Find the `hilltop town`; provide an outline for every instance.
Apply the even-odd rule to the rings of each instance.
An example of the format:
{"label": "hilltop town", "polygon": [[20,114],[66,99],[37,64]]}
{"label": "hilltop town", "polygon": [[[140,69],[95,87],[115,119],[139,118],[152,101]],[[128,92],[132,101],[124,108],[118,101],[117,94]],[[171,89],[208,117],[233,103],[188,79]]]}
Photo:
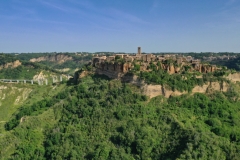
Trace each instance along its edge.
{"label": "hilltop town", "polygon": [[214,71],[220,69],[215,66],[217,65],[212,65],[201,63],[201,60],[197,59],[195,59],[191,56],[187,56],[175,54],[156,55],[150,54],[142,54],[141,51],[141,47],[138,47],[138,49],[137,54],[117,54],[110,56],[100,56],[96,55],[96,56],[92,58],[92,66],[96,69],[96,73],[106,75],[111,78],[119,78],[126,74],[126,73],[134,71],[150,71],[154,69],[157,70],[161,69],[166,71],[170,74],[180,73],[180,72],[184,71],[188,71],[192,72],[194,71],[202,73],[214,72]]}

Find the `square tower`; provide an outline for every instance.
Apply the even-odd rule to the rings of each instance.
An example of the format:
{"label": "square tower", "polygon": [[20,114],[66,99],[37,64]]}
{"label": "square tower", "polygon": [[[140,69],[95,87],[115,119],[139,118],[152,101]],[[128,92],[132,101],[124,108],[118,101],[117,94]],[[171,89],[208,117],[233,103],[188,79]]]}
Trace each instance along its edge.
{"label": "square tower", "polygon": [[138,47],[138,53],[136,54],[141,55],[141,47]]}

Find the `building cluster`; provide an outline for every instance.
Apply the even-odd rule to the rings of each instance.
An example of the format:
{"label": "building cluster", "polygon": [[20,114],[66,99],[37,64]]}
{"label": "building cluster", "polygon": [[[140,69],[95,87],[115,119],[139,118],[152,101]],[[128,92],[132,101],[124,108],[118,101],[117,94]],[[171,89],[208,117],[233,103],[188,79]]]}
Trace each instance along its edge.
{"label": "building cluster", "polygon": [[202,61],[195,59],[191,56],[185,56],[174,54],[155,55],[151,54],[142,54],[141,51],[141,47],[138,47],[138,51],[137,54],[117,54],[110,56],[97,56],[93,57],[92,61],[93,65],[97,64],[98,63],[115,61],[117,59],[122,59],[126,62],[131,62],[138,61],[150,63],[151,62],[159,62],[157,61],[163,62],[167,60],[172,60],[177,62],[177,64],[187,63],[198,64]]}
{"label": "building cluster", "polygon": [[[121,77],[125,74],[127,73],[134,68],[136,64],[139,66],[139,70],[142,71],[151,71],[151,65],[154,64],[157,70],[160,69],[167,71],[170,74],[178,73],[187,69],[189,71],[197,71],[203,73],[213,72],[218,69],[215,65],[212,65],[202,64],[200,60],[196,59],[195,59],[191,56],[186,56],[174,54],[157,55],[149,54],[143,54],[141,53],[141,49],[139,46],[137,54],[117,54],[109,56],[97,56],[93,57],[92,61],[92,65],[96,68],[96,73],[106,75],[111,78],[117,78]],[[123,63],[118,63],[121,62]],[[189,67],[184,67],[187,66]]]}
{"label": "building cluster", "polygon": [[205,61],[209,61],[222,60],[226,60],[235,59],[238,57],[235,55],[231,55],[233,56],[227,55],[223,55],[221,56],[213,56],[205,57],[204,55],[203,60]]}

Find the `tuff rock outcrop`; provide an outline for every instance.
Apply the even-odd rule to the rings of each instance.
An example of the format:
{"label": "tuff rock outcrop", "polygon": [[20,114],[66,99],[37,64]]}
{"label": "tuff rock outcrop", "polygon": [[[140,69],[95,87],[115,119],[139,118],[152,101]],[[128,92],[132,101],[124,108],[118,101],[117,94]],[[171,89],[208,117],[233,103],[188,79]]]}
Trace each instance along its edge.
{"label": "tuff rock outcrop", "polygon": [[51,55],[37,58],[30,59],[30,62],[36,62],[47,61],[56,62],[60,64],[65,62],[69,60],[73,60],[71,59],[73,58],[67,55],[59,54],[55,55]]}
{"label": "tuff rock outcrop", "polygon": [[15,68],[21,65],[22,64],[19,60],[15,60],[17,61],[7,63],[3,65],[0,66],[0,71],[1,69],[10,68]]}

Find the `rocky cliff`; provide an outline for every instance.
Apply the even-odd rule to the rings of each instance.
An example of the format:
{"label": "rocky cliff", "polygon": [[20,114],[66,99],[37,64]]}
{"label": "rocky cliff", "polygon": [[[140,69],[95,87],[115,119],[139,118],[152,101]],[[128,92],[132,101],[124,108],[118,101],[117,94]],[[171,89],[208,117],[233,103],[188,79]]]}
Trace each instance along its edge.
{"label": "rocky cliff", "polygon": [[[160,85],[149,85],[145,84],[141,86],[142,93],[150,97],[151,98],[161,95],[167,98],[168,98],[171,96],[178,96],[184,94],[188,93],[187,92],[173,91],[168,89],[164,86]],[[196,86],[192,89],[192,93],[207,93],[215,91],[220,91],[225,92],[228,90],[229,86],[227,83],[220,84],[219,82],[214,82],[210,83],[210,82],[206,84],[205,84],[202,86]]]}
{"label": "rocky cliff", "polygon": [[[126,74],[114,72],[110,70],[98,70],[97,73],[103,75],[101,74],[106,75],[110,78],[118,79],[116,77],[123,82],[128,83],[130,83],[139,87],[142,93],[143,94],[150,97],[151,98],[161,95],[167,98],[168,98],[171,96],[179,96],[187,93],[186,91],[182,92],[175,90],[177,91],[172,91],[172,90],[165,86],[159,85],[147,84],[141,79],[137,76],[136,75]],[[221,82],[209,82],[201,86],[195,86],[192,90],[191,92],[192,94],[197,93],[211,93],[215,91],[227,92],[230,87],[231,86],[227,83],[225,82],[219,83]],[[86,71],[83,71],[79,76],[78,78],[82,78],[88,75],[90,73]],[[236,74],[238,75],[230,76],[231,78],[235,77],[235,80],[237,80],[239,75],[239,79],[240,78],[240,74]]]}
{"label": "rocky cliff", "polygon": [[[142,92],[142,93],[150,97],[151,98],[161,95],[167,98],[168,98],[171,96],[178,96],[184,94],[188,93],[187,92],[173,91],[165,86],[159,85],[146,84],[146,83],[135,75],[131,76],[124,76],[122,79],[123,82],[127,82],[139,86]],[[192,89],[192,93],[208,93],[216,91],[220,91],[225,92],[228,90],[229,86],[226,82],[221,83],[217,82],[207,82],[209,83],[202,85],[204,86],[196,86]]]}
{"label": "rocky cliff", "polygon": [[235,82],[240,82],[240,73],[233,73],[235,74],[230,74],[227,76],[226,77],[227,79],[231,81],[237,83]]}
{"label": "rocky cliff", "polygon": [[[213,65],[201,64],[200,63],[196,64],[189,63],[187,64],[184,63],[176,65],[177,64],[169,63],[155,62],[151,63],[147,62],[139,62],[141,61],[135,63],[140,66],[140,71],[150,71],[152,70],[150,66],[154,66],[158,69],[165,70],[170,74],[173,74],[178,73],[182,71],[197,71],[201,73],[206,73],[213,72],[218,69],[217,67]],[[99,74],[103,74],[109,77],[110,78],[120,79],[123,76],[129,71],[134,68],[134,65],[130,62],[123,63],[113,62],[108,62],[102,61],[104,62],[99,61],[101,62],[95,62],[94,61],[93,66],[96,67],[96,73]]]}
{"label": "rocky cliff", "polygon": [[0,66],[0,71],[1,69],[10,68],[15,68],[21,65],[22,64],[19,60],[15,60],[17,61],[7,63],[3,65]]}
{"label": "rocky cliff", "polygon": [[30,59],[30,62],[36,62],[47,61],[56,62],[60,64],[60,63],[64,63],[65,61],[72,60],[72,57],[68,56],[69,55],[58,54],[56,55],[52,55],[36,58]]}
{"label": "rocky cliff", "polygon": [[132,64],[130,63],[123,63],[125,64],[121,63],[99,63],[95,65],[96,69],[96,73],[101,75],[105,75],[109,77],[110,78],[116,79],[120,79],[122,77],[132,68]]}

